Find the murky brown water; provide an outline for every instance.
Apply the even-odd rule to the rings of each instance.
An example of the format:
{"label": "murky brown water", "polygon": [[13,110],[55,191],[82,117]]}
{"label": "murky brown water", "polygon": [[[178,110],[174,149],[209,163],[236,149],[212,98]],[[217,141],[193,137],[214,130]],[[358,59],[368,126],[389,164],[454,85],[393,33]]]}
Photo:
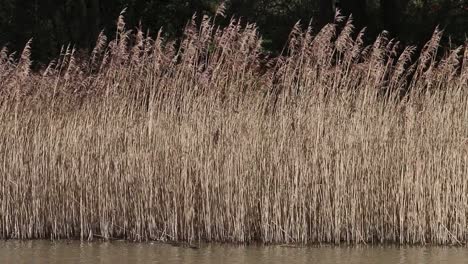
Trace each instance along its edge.
{"label": "murky brown water", "polygon": [[345,263],[356,264],[377,263],[381,264],[408,263],[468,263],[468,248],[442,247],[369,247],[365,246],[351,247],[334,247],[330,246],[301,248],[293,248],[277,246],[238,246],[210,245],[202,246],[198,249],[185,248],[159,244],[115,242],[110,243],[104,242],[83,243],[79,242],[19,241],[0,241],[0,263],[26,264],[35,263],[84,263],[88,264],[153,263],[177,264],[182,263],[217,263],[235,264],[240,263],[267,264],[282,263],[321,263],[326,264]]}

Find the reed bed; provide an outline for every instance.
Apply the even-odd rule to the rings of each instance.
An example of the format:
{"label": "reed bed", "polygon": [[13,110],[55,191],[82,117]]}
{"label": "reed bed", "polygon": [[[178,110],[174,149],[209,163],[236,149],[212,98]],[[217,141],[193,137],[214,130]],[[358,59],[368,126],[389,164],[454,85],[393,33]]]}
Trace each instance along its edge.
{"label": "reed bed", "polygon": [[[128,31],[122,13],[118,20],[115,38],[110,41],[102,33],[89,57],[78,56],[73,46],[64,47],[58,58],[40,72],[31,72],[31,41],[18,56],[3,48],[0,55],[0,239],[67,238],[179,241],[291,243],[354,243],[463,244],[468,241],[468,50],[465,46],[443,51],[438,47],[443,32],[437,30],[418,55],[414,47],[402,47],[396,40],[388,40],[384,31],[370,46],[364,46],[364,32],[353,34],[352,18],[344,18],[337,14],[334,23],[326,26],[314,35],[298,23],[293,29],[286,49],[280,56],[268,58],[261,48],[262,41],[254,24],[243,25],[234,18],[226,28],[215,27],[212,18],[204,17],[199,25],[194,19],[187,24],[183,38],[177,41],[165,40],[160,33],[154,38],[138,29]],[[221,7],[216,16],[225,15]]]}

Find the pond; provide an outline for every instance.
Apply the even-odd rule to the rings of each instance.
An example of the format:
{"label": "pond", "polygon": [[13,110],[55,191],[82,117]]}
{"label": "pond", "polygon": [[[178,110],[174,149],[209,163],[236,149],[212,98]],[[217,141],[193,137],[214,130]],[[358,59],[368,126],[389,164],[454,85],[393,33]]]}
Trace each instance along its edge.
{"label": "pond", "polygon": [[175,246],[158,243],[99,242],[72,242],[62,241],[58,242],[48,241],[0,241],[0,263],[48,263],[52,264],[59,263],[113,264],[122,263],[164,263],[168,264],[177,263],[217,263],[235,264],[246,263],[264,264],[303,263],[321,263],[325,264],[346,263],[357,264],[374,263],[388,264],[401,263],[468,263],[468,249],[460,247],[409,247],[387,246],[354,246],[346,247],[324,246],[302,247],[266,246],[242,246],[210,244],[206,245],[201,245],[197,248]]}

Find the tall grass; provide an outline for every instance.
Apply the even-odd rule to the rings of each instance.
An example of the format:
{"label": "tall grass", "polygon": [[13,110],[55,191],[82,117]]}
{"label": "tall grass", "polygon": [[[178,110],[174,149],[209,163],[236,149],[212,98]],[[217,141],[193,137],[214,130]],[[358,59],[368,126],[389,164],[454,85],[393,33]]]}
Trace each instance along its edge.
{"label": "tall grass", "polygon": [[462,244],[468,240],[468,50],[465,46],[441,53],[439,46],[442,32],[437,30],[418,56],[414,47],[402,47],[383,32],[371,46],[364,46],[364,30],[354,38],[352,21],[337,15],[335,23],[327,25],[316,35],[296,24],[283,55],[272,58],[264,56],[256,26],[233,20],[226,28],[217,28],[207,16],[198,24],[192,20],[186,27],[184,37],[176,42],[163,39],[161,32],[154,39],[139,30],[128,31],[121,13],[113,41],[101,34],[89,57],[78,56],[73,46],[65,46],[59,57],[41,72],[31,72],[30,48],[35,43],[30,41],[20,55],[15,55],[3,48],[0,55],[0,238],[30,239],[35,238],[121,238],[140,241],[148,240],[289,243],[376,243],[380,242]]}

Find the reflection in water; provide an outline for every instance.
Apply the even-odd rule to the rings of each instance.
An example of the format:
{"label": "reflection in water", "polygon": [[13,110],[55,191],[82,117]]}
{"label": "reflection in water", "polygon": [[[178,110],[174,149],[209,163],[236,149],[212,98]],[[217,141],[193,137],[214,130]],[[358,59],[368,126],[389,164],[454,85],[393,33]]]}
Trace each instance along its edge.
{"label": "reflection in water", "polygon": [[364,246],[342,247],[323,246],[319,247],[296,248],[276,246],[240,246],[206,245],[196,249],[177,247],[155,243],[97,242],[90,243],[82,242],[16,241],[0,241],[0,263],[12,263],[17,264],[28,263],[49,263],[53,264],[70,263],[102,264],[133,263],[163,263],[167,264],[184,263],[190,264],[201,263],[213,264],[224,263],[230,264],[245,263],[265,264],[276,263],[321,263],[325,264],[346,263],[354,264],[379,263],[383,264],[406,263],[468,263],[468,250],[464,248],[448,247],[414,247],[376,246],[372,247]]}

